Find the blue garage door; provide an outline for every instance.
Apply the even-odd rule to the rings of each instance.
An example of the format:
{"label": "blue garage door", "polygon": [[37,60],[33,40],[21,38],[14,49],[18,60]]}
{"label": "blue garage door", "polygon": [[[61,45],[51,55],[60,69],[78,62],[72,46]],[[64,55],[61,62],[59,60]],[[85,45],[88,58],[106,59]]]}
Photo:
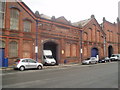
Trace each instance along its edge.
{"label": "blue garage door", "polygon": [[98,49],[97,48],[93,48],[91,51],[91,57],[96,57],[98,54]]}
{"label": "blue garage door", "polygon": [[3,65],[4,57],[4,48],[0,48],[0,67],[4,66]]}

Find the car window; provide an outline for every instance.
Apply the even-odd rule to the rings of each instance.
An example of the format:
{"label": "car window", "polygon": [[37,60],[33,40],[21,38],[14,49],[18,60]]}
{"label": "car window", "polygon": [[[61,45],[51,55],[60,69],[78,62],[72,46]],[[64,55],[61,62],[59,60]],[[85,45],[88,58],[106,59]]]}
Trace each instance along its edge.
{"label": "car window", "polygon": [[22,60],[22,62],[26,62],[26,60]]}
{"label": "car window", "polygon": [[20,60],[21,59],[16,59],[15,62],[19,62]]}
{"label": "car window", "polygon": [[116,57],[118,55],[112,55],[112,57]]}
{"label": "car window", "polygon": [[31,59],[27,60],[31,63],[35,63],[37,62]]}
{"label": "car window", "polygon": [[43,57],[45,59],[46,59],[44,55]]}
{"label": "car window", "polygon": [[24,59],[24,60],[21,61],[23,62],[28,62],[28,59]]}
{"label": "car window", "polygon": [[89,58],[85,59],[87,60],[91,59]]}

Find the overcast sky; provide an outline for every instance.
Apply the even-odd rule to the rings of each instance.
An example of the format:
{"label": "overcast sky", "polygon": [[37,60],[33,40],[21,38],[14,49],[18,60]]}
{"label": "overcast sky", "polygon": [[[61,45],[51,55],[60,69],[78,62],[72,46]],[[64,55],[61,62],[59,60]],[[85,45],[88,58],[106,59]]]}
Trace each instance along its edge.
{"label": "overcast sky", "polygon": [[75,22],[86,19],[90,18],[92,14],[94,14],[96,19],[97,19],[98,23],[102,23],[102,20],[104,16],[108,22],[109,21],[113,23],[114,22],[116,22],[116,18],[118,17],[118,4],[119,0],[23,0],[24,2],[33,12],[38,11],[39,11],[40,14],[44,14],[49,16],[52,17],[50,16],[55,16],[56,18],[62,16],[64,16],[67,20],[71,20],[71,22]]}

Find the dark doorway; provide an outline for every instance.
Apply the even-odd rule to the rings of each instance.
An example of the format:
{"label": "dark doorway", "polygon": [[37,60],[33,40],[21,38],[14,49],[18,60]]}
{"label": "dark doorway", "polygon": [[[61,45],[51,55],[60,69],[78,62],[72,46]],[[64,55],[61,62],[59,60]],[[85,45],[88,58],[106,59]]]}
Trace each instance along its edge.
{"label": "dark doorway", "polygon": [[53,42],[46,42],[45,44],[44,42],[43,49],[44,50],[51,50],[54,58],[56,61],[57,66],[58,64],[58,44],[57,44]]}
{"label": "dark doorway", "polygon": [[113,53],[113,48],[114,47],[110,46],[108,48],[108,57],[111,57]]}
{"label": "dark doorway", "polygon": [[92,48],[91,53],[91,57],[97,57],[98,53],[98,49],[96,48]]}

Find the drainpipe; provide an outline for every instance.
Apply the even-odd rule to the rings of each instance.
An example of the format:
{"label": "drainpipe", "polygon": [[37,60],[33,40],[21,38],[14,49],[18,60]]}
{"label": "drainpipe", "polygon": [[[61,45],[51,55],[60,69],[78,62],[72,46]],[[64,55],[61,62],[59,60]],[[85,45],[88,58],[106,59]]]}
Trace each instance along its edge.
{"label": "drainpipe", "polygon": [[38,20],[36,20],[36,44],[35,49],[36,57],[36,61],[38,61]]}

